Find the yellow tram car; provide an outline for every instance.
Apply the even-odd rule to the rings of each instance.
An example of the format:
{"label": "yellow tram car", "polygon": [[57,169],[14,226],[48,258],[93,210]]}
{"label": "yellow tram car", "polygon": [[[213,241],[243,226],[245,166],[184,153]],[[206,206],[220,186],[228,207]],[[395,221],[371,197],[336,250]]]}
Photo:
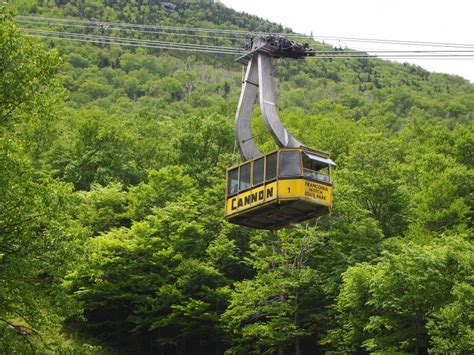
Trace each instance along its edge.
{"label": "yellow tram car", "polygon": [[330,213],[332,205],[332,170],[335,164],[329,157],[328,153],[307,148],[281,148],[269,153],[232,167],[227,170],[225,217],[229,222],[253,228],[274,230],[312,218]]}

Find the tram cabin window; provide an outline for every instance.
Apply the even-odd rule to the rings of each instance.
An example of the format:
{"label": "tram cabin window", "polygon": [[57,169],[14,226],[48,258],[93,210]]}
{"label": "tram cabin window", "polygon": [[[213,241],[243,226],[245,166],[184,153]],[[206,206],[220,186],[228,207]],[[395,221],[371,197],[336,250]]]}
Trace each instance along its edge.
{"label": "tram cabin window", "polygon": [[250,186],[251,169],[251,165],[252,164],[248,163],[246,164],[241,166],[240,169],[239,189],[239,191],[241,191],[249,188]]}
{"label": "tram cabin window", "polygon": [[265,159],[264,158],[260,158],[260,159],[254,161],[253,166],[253,186],[263,183],[264,177],[264,163]]}
{"label": "tram cabin window", "polygon": [[301,176],[301,156],[299,151],[281,151],[280,154],[280,166],[279,175],[282,177],[286,177]]}
{"label": "tram cabin window", "polygon": [[231,195],[237,193],[238,189],[238,168],[236,168],[234,169],[229,171],[228,174],[228,195]]}
{"label": "tram cabin window", "polygon": [[310,158],[303,152],[303,166],[304,176],[308,178],[313,180],[317,180],[326,182],[330,182],[329,165]]}
{"label": "tram cabin window", "polygon": [[275,153],[266,157],[266,179],[264,180],[268,181],[276,178],[277,170],[277,154]]}

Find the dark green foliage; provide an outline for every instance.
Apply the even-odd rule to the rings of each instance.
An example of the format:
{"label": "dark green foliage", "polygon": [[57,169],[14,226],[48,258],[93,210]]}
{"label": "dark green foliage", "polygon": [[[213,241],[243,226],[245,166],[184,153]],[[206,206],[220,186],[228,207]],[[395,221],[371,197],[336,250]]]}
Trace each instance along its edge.
{"label": "dark green foliage", "polygon": [[[275,61],[279,111],[288,129],[306,145],[330,152],[336,164],[333,214],[275,234],[228,225],[222,218],[225,169],[238,161],[232,125],[241,85],[240,67],[228,56],[125,47],[27,39],[17,30],[12,13],[1,7],[0,20],[0,156],[0,353],[224,353],[399,353],[404,352],[473,353],[473,289],[472,270],[473,143],[474,87],[462,78],[428,72],[416,66],[367,59]],[[21,14],[221,29],[283,31],[282,27],[229,9],[211,1],[176,1],[176,10],[165,9],[159,1],[20,1],[15,4]],[[253,130],[258,146],[267,151],[275,147],[256,108]],[[239,47],[239,40],[217,38],[213,44]],[[169,35],[160,35],[159,40],[177,40]],[[312,43],[318,49],[327,50],[327,45]]]}

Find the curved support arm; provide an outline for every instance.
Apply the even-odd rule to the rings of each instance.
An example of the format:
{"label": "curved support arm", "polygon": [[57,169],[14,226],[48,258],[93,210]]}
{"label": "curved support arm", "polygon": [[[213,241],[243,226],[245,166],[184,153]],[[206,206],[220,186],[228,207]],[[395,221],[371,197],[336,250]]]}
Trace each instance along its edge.
{"label": "curved support arm", "polygon": [[254,141],[251,130],[251,114],[256,100],[257,90],[259,87],[259,98],[261,111],[267,127],[272,136],[279,147],[289,147],[291,148],[304,147],[299,141],[290,134],[281,121],[278,115],[276,108],[272,77],[272,58],[266,54],[255,53],[249,61],[236,114],[236,137],[240,153],[244,160],[250,160],[262,155]]}
{"label": "curved support arm", "polygon": [[256,57],[253,57],[248,64],[246,74],[244,79],[239,103],[237,108],[235,133],[240,153],[244,160],[249,160],[261,155],[261,153],[256,146],[252,135],[250,122],[254,104],[256,100],[258,85],[258,67]]}
{"label": "curved support arm", "polygon": [[295,148],[303,146],[299,141],[290,134],[281,121],[276,110],[276,99],[273,87],[272,72],[272,58],[269,56],[261,54],[257,54],[258,60],[259,78],[260,86],[259,95],[261,111],[268,129],[279,147],[286,147]]}

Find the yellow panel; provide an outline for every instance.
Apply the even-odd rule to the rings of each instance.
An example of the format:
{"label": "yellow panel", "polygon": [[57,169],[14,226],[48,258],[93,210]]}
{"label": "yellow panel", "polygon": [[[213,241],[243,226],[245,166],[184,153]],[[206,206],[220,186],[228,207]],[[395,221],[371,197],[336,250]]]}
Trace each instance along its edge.
{"label": "yellow panel", "polygon": [[278,191],[278,199],[295,198],[301,198],[321,205],[330,206],[332,202],[332,187],[324,184],[303,179],[290,179],[286,180],[279,180]]}
{"label": "yellow panel", "polygon": [[272,182],[272,183],[260,186],[255,188],[228,198],[226,202],[225,215],[233,214],[247,209],[251,207],[255,207],[273,199],[277,198],[277,182]]}
{"label": "yellow panel", "polygon": [[225,216],[244,211],[252,207],[258,206],[275,199],[291,200],[301,199],[321,205],[327,206],[331,206],[332,202],[332,187],[324,184],[303,179],[287,179],[260,186],[255,188],[228,198],[226,201],[225,212]]}

